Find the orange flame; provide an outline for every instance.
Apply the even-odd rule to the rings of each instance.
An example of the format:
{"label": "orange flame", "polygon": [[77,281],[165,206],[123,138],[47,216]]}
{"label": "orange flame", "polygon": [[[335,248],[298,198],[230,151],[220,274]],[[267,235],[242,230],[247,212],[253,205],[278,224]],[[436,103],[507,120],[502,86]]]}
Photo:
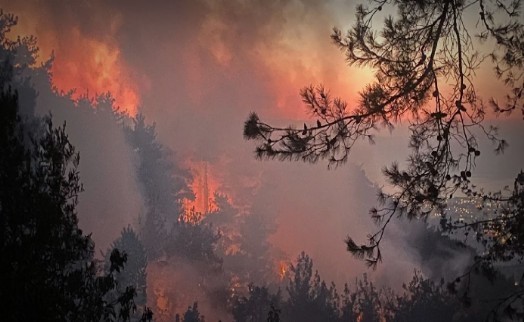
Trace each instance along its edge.
{"label": "orange flame", "polygon": [[140,102],[140,97],[136,80],[133,76],[131,69],[125,62],[118,44],[111,35],[118,29],[118,20],[112,23],[108,31],[108,36],[101,39],[94,39],[83,34],[78,27],[62,30],[59,35],[52,29],[43,28],[42,25],[47,26],[40,16],[34,12],[25,12],[21,16],[10,37],[33,35],[38,39],[39,54],[36,63],[40,64],[46,62],[50,57],[54,57],[51,69],[53,87],[60,92],[71,93],[74,100],[86,97],[92,99],[99,95],[110,93],[114,99],[115,105],[120,111],[132,116],[136,116]]}
{"label": "orange flame", "polygon": [[217,178],[213,174],[212,167],[208,162],[202,161],[200,162],[188,161],[189,168],[193,176],[193,181],[189,185],[195,196],[195,200],[189,200],[187,199],[183,200],[184,210],[184,215],[183,220],[188,222],[198,223],[205,215],[218,209],[218,207],[214,200],[214,196],[220,185]]}
{"label": "orange flame", "polygon": [[[66,92],[74,90],[72,95],[73,99],[77,99],[86,94],[90,98],[100,94],[110,92],[115,100],[115,105],[119,107],[123,111],[132,116],[136,115],[138,107],[140,101],[138,91],[131,78],[130,72],[123,62],[121,55],[120,50],[117,46],[92,39],[82,38],[78,31],[76,33],[80,39],[78,45],[66,52],[58,51],[55,58],[51,71],[53,84],[58,90]],[[84,89],[87,93],[81,93]]]}
{"label": "orange flame", "polygon": [[290,263],[289,262],[289,261],[284,260],[280,260],[278,263],[278,265],[277,272],[280,279],[281,280],[282,280],[286,277],[289,270]]}
{"label": "orange flame", "polygon": [[156,319],[163,321],[172,316],[175,310],[174,306],[167,292],[168,287],[172,282],[170,278],[169,273],[166,268],[166,263],[158,262],[153,262],[148,265],[147,270],[147,293],[149,294],[148,299],[148,306],[154,310]]}

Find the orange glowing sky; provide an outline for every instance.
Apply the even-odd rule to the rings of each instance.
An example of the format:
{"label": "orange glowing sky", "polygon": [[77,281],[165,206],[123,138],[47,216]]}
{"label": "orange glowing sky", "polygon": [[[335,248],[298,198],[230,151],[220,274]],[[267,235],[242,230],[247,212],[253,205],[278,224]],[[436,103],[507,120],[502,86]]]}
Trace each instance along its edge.
{"label": "orange glowing sky", "polygon": [[[23,4],[4,4],[5,9],[11,10],[19,16],[19,22],[12,36],[23,35],[33,35],[37,37],[40,50],[39,62],[44,62],[54,53],[53,83],[59,91],[67,92],[74,89],[73,98],[85,95],[92,97],[110,91],[121,110],[131,115],[135,115],[144,102],[144,97],[151,93],[151,87],[170,87],[169,74],[184,74],[187,84],[183,85],[185,93],[195,105],[201,104],[209,91],[216,86],[212,81],[218,73],[221,78],[235,78],[239,68],[249,69],[253,76],[262,78],[274,99],[270,112],[274,116],[288,118],[304,118],[304,110],[298,95],[299,89],[310,84],[323,84],[335,95],[356,103],[358,91],[373,79],[373,73],[370,69],[348,67],[341,52],[332,44],[329,35],[333,26],[346,27],[350,25],[353,18],[351,3],[345,5],[335,1],[325,5],[287,4],[281,5],[282,13],[270,13],[268,18],[261,13],[252,13],[263,8],[254,8],[249,13],[256,19],[270,20],[258,30],[249,46],[236,43],[238,36],[244,37],[243,22],[232,21],[230,16],[239,17],[247,4],[224,6],[208,4],[202,8],[187,8],[196,18],[191,32],[180,40],[175,36],[157,35],[159,31],[178,27],[177,22],[164,21],[165,17],[151,17],[143,22],[143,29],[129,24],[140,24],[140,13],[120,12],[120,6],[112,7],[100,1],[85,1],[82,8],[90,11],[85,15],[96,15],[89,24],[75,21],[74,7],[69,4],[57,9],[52,6],[39,8],[39,4],[28,1]],[[142,34],[136,34],[137,42],[155,43],[159,48],[151,48],[151,63],[164,64],[166,76],[158,77],[128,58],[132,56],[133,44],[125,43],[125,31],[131,28],[138,28]],[[489,81],[489,72],[481,71],[478,84],[479,91],[488,95],[498,95],[496,88]],[[72,15],[63,21],[52,21],[65,14]],[[176,96],[162,98],[163,103],[169,98],[176,106]],[[198,9],[202,10],[201,16],[194,12]],[[271,19],[276,21],[272,30]],[[151,22],[159,25],[150,27]]]}
{"label": "orange glowing sky", "polygon": [[[246,51],[254,75],[264,75],[266,85],[275,97],[273,110],[277,115],[295,118],[304,115],[298,92],[305,85],[322,83],[331,89],[334,95],[341,95],[346,98],[355,97],[359,89],[372,78],[372,71],[348,68],[341,53],[331,43],[329,37],[332,17],[326,13],[313,17],[314,12],[305,8],[298,10],[285,6],[287,15],[278,33],[262,35],[271,38],[254,44],[251,48],[239,48],[235,41],[236,34],[240,32],[241,25],[235,26],[226,21],[224,12],[211,12],[202,18],[200,25],[195,26],[195,38],[180,48],[178,43],[169,41],[160,45],[168,52],[184,51],[182,68],[186,69],[187,93],[194,103],[200,103],[208,88],[209,65],[202,62],[202,53],[208,52],[217,71],[224,77],[235,77],[238,50]],[[62,25],[59,21],[53,21],[53,8],[36,9],[39,5],[27,3],[4,7],[12,11],[19,16],[18,24],[11,36],[32,35],[37,36],[40,52],[38,64],[43,62],[53,55],[52,78],[54,86],[60,91],[67,92],[74,90],[73,99],[85,95],[92,97],[110,91],[118,107],[132,116],[136,114],[142,104],[142,96],[150,90],[152,77],[127,61],[122,52],[120,35],[128,22],[119,14],[100,14],[107,19],[102,32],[91,32],[68,18]],[[177,61],[176,66],[160,52],[155,55],[160,63],[166,63],[166,74],[181,68]],[[313,26],[295,23],[305,18],[301,15],[318,20]],[[314,28],[324,22],[324,28]],[[93,5],[103,5],[94,0]]]}
{"label": "orange glowing sky", "polygon": [[[314,200],[318,193],[315,188],[345,193],[340,187],[348,185],[350,179],[339,174],[328,174],[303,166],[282,166],[287,171],[279,172],[272,167],[274,182],[268,183],[262,173],[274,165],[253,163],[252,146],[242,140],[242,125],[249,112],[255,111],[270,123],[286,126],[298,119],[306,120],[308,116],[298,93],[303,86],[323,84],[334,95],[353,103],[358,100],[358,92],[374,78],[371,70],[348,67],[341,52],[331,43],[330,34],[334,26],[344,29],[353,23],[355,1],[205,1],[140,1],[126,0],[44,1],[32,0],[22,1],[0,0],[0,7],[19,16],[19,24],[10,36],[35,35],[40,49],[39,63],[46,61],[53,52],[52,82],[60,92],[74,90],[73,98],[111,92],[117,106],[132,116],[139,112],[145,113],[148,122],[156,122],[159,139],[179,154],[195,177],[191,186],[198,199],[185,205],[203,213],[202,164],[208,164],[208,196],[212,197],[215,192],[225,192],[235,206],[243,207],[250,203],[260,186],[265,185],[276,202],[263,202],[263,208],[288,218],[281,223],[301,222],[300,232],[295,226],[282,224],[274,239],[294,256],[305,247],[304,239],[313,244],[309,250],[329,267],[346,267],[338,261],[349,260],[343,248],[330,261],[326,249],[344,239],[348,227],[355,226],[345,211],[356,207],[342,202],[351,200],[360,190],[355,187],[344,196],[321,197],[327,201],[318,205]],[[355,163],[364,165],[367,174],[372,180],[380,178],[380,169],[393,158],[405,158],[406,136],[392,138],[385,133],[386,143],[378,141],[376,147],[364,147],[353,154]],[[499,95],[501,91],[493,82],[492,71],[485,69],[478,72],[477,90],[484,95]],[[317,230],[328,237],[322,244],[307,238],[310,230]],[[319,227],[316,215],[321,214],[323,220],[332,216],[331,226]],[[508,166],[501,164],[500,169],[513,169],[517,161]],[[286,182],[281,173],[297,180]],[[517,142],[516,152],[524,149],[521,142]],[[366,231],[362,226],[356,226],[360,234]],[[345,216],[347,221],[342,222],[336,215]],[[343,281],[346,271],[338,273]],[[316,165],[319,170],[325,165]]]}
{"label": "orange glowing sky", "polygon": [[[74,90],[73,97],[90,96],[110,92],[121,110],[132,116],[140,111],[157,124],[159,136],[187,160],[201,160],[220,168],[216,173],[211,194],[220,186],[234,195],[237,182],[261,175],[249,168],[234,178],[225,174],[226,164],[233,165],[236,153],[244,153],[249,147],[241,149],[240,126],[249,112],[256,111],[266,120],[284,126],[308,117],[299,95],[299,90],[305,86],[323,84],[333,95],[349,101],[349,109],[358,99],[358,92],[374,78],[370,69],[348,67],[343,54],[331,43],[330,34],[334,26],[344,29],[353,24],[354,3],[337,1],[319,2],[246,2],[241,1],[219,2],[194,1],[170,3],[157,2],[88,0],[80,2],[60,1],[45,3],[34,0],[13,2],[0,0],[0,7],[19,16],[18,25],[10,36],[35,35],[40,49],[39,64],[53,55],[52,80],[57,90],[65,92]],[[491,69],[485,68],[477,73],[477,90],[485,96],[498,95],[503,92],[494,84]],[[383,156],[373,157],[370,150],[365,150],[366,158],[357,157],[357,162],[370,162]],[[235,202],[246,203],[241,197],[234,197]],[[379,172],[381,164],[370,171]]]}
{"label": "orange glowing sky", "polygon": [[45,16],[39,16],[39,12],[23,11],[17,14],[19,20],[17,25],[10,36],[27,36],[31,35],[36,37],[39,50],[38,64],[43,63],[53,56],[54,61],[51,69],[53,86],[60,92],[71,92],[74,100],[86,95],[91,98],[110,92],[115,101],[115,105],[128,114],[132,116],[136,115],[140,102],[140,96],[136,78],[132,77],[133,72],[122,57],[118,43],[112,36],[119,27],[118,19],[113,20],[107,30],[107,36],[99,39],[94,38],[83,33],[78,26],[73,25],[61,30],[54,29],[46,23]]}
{"label": "orange glowing sky", "polygon": [[[319,2],[246,2],[241,1],[219,2],[193,1],[166,4],[160,1],[155,2],[90,0],[77,3],[63,0],[47,3],[34,0],[13,2],[0,0],[1,7],[19,16],[18,25],[10,36],[35,35],[40,49],[39,64],[53,55],[52,80],[57,90],[65,92],[73,90],[74,99],[86,94],[91,97],[110,91],[121,110],[132,116],[140,111],[158,124],[159,136],[183,154],[183,158],[206,161],[216,166],[221,160],[235,158],[236,151],[225,151],[224,144],[240,148],[241,136],[237,134],[248,112],[257,111],[265,119],[285,125],[289,120],[308,119],[298,93],[303,86],[323,84],[333,95],[349,101],[349,107],[358,100],[358,92],[373,79],[373,72],[368,69],[348,67],[341,52],[331,42],[330,36],[333,25],[344,29],[352,24],[354,3],[337,1]],[[492,73],[487,67],[478,72],[477,90],[487,97],[502,93],[492,82]],[[233,186],[232,181],[246,177],[244,173],[234,179],[222,174],[214,186]],[[199,129],[206,129],[207,138]],[[260,175],[249,173],[247,177]],[[217,142],[210,142],[209,137]]]}

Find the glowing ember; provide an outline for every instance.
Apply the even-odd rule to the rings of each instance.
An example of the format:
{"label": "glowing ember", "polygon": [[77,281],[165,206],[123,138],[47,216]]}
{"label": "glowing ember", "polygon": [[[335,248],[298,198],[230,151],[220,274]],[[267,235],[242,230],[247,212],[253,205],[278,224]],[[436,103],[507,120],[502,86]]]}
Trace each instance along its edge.
{"label": "glowing ember", "polygon": [[282,280],[286,277],[287,273],[289,270],[290,263],[287,261],[282,260],[278,262],[278,268],[277,272],[280,279],[281,280]]}

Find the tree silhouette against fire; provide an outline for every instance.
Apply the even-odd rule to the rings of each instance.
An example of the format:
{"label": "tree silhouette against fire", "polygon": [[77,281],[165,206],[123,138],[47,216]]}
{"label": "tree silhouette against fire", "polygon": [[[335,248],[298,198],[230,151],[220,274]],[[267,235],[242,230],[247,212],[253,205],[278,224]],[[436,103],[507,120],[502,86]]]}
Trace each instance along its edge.
{"label": "tree silhouette against fire", "polygon": [[[313,162],[326,160],[329,167],[338,166],[347,161],[351,150],[359,139],[372,140],[375,133],[382,128],[392,129],[402,121],[409,123],[411,152],[405,165],[394,163],[382,171],[393,189],[379,192],[379,205],[369,211],[379,230],[369,235],[367,243],[359,244],[349,236],[346,241],[348,251],[374,268],[382,259],[381,246],[386,228],[393,218],[425,219],[431,214],[437,212],[442,214],[441,228],[448,234],[461,229],[472,233],[483,248],[472,267],[462,276],[466,279],[473,270],[480,270],[489,276],[493,275],[495,263],[521,261],[524,251],[524,173],[518,173],[512,191],[505,193],[487,193],[472,184],[476,160],[481,157],[479,142],[484,137],[492,141],[498,154],[507,146],[506,141],[498,136],[496,128],[487,126],[484,121],[488,108],[492,108],[497,115],[510,113],[519,109],[524,113],[523,97],[524,85],[524,29],[521,18],[521,0],[496,0],[465,1],[461,0],[427,1],[404,0],[400,1],[374,0],[367,5],[358,5],[356,11],[356,22],[346,34],[335,28],[330,38],[344,53],[349,64],[369,67],[375,70],[375,81],[362,90],[358,104],[351,108],[342,99],[333,97],[326,88],[309,86],[302,89],[301,96],[313,119],[313,124],[285,128],[272,126],[264,122],[253,112],[245,122],[244,138],[257,141],[256,158]],[[445,211],[447,199],[460,193],[470,198],[477,198],[485,202],[498,202],[501,207],[486,218],[479,218],[464,222],[452,219]],[[507,88],[504,103],[492,98],[488,104],[484,103],[475,88],[475,73],[481,63],[488,60],[493,64],[496,76]],[[500,306],[508,308],[521,301],[524,289],[520,287],[500,301]],[[376,30],[371,23],[383,12],[397,12],[385,18],[382,29]],[[477,17],[474,28],[465,17],[470,14]],[[459,278],[448,286],[454,290]]]}

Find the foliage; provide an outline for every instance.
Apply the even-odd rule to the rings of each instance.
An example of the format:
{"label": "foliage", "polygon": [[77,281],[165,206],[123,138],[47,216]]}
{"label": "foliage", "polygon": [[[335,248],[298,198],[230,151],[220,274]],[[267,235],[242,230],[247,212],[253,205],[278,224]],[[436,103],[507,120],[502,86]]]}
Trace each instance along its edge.
{"label": "foliage", "polygon": [[466,314],[461,306],[459,301],[452,295],[446,292],[443,281],[439,284],[436,284],[432,281],[424,278],[416,272],[413,278],[408,284],[403,285],[405,292],[402,296],[397,296],[393,303],[390,302],[389,307],[392,322],[425,320],[426,321],[452,321],[456,320],[465,321],[476,321],[476,319],[468,319]]}
{"label": "foliage", "polygon": [[231,309],[234,320],[238,322],[265,322],[270,316],[274,320],[278,314],[275,308],[281,306],[281,298],[280,291],[272,295],[267,287],[261,287],[250,284],[248,288],[248,292],[247,296],[236,296],[233,300],[232,309]]}
{"label": "foliage", "polygon": [[272,304],[268,313],[266,322],[280,322],[280,310],[274,306]]}
{"label": "foliage", "polygon": [[[357,279],[352,287],[346,284],[341,295],[337,293],[335,284],[328,287],[317,272],[313,273],[313,260],[303,252],[297,259],[296,263],[290,267],[289,283],[286,296],[281,296],[280,291],[272,293],[265,287],[259,287],[251,285],[247,296],[241,296],[236,298],[232,307],[232,313],[235,321],[303,321],[369,322],[390,321],[477,321],[486,315],[485,305],[480,301],[474,304],[470,310],[461,306],[460,300],[453,294],[449,293],[444,282],[436,283],[416,272],[410,282],[403,286],[404,291],[401,295],[387,288],[379,288],[370,281],[365,273],[361,279]],[[487,291],[486,283],[484,288],[476,290],[480,293]],[[497,284],[503,288],[507,288],[506,284]]]}
{"label": "foliage", "polygon": [[180,318],[178,314],[176,315],[175,320],[177,322],[205,322],[204,316],[201,315],[198,309],[198,303],[196,302],[192,305],[194,306],[189,306],[185,313],[184,314],[182,320],[180,320]]}
{"label": "foliage", "polygon": [[269,235],[273,232],[274,228],[268,222],[267,217],[253,211],[244,211],[233,205],[226,195],[215,193],[214,199],[217,207],[203,218],[201,223],[210,225],[219,232],[221,238],[217,240],[217,253],[223,260],[224,272],[230,275],[235,293],[238,289],[248,291],[250,283],[259,285],[273,283],[277,281],[272,254],[273,250],[268,240]]}
{"label": "foliage", "polygon": [[367,279],[367,275],[364,274],[363,279],[358,280],[356,290],[353,296],[353,310],[354,314],[357,314],[359,320],[365,322],[377,322],[381,320],[381,315],[383,312],[383,302],[382,304],[384,290],[379,290],[372,282]]}
{"label": "foliage", "polygon": [[199,264],[207,273],[220,271],[222,266],[222,259],[216,255],[216,244],[220,236],[210,226],[203,224],[198,224],[179,222],[177,225],[177,230],[170,237],[168,245],[166,247],[166,253],[168,257],[177,256],[186,259],[195,264]]}
{"label": "foliage", "polygon": [[229,261],[236,265],[235,273],[242,277],[246,282],[261,283],[268,283],[275,282],[278,278],[275,272],[274,264],[272,255],[274,254],[272,246],[268,241],[269,237],[274,231],[273,227],[267,222],[267,218],[261,214],[257,213],[246,213],[242,218],[239,227],[239,238],[238,242],[239,252],[224,258],[225,261]]}
{"label": "foliage", "polygon": [[0,10],[0,44],[1,62],[2,66],[0,75],[2,80],[4,81],[8,80],[21,81],[22,72],[29,67],[34,65],[36,60],[38,49],[36,42],[36,38],[32,36],[24,37],[19,37],[13,41],[6,36],[17,24],[18,18],[12,14],[3,12],[3,10]]}
{"label": "foliage", "polygon": [[126,136],[138,158],[137,176],[142,188],[146,209],[146,213],[140,224],[139,232],[140,238],[144,245],[148,260],[163,258],[187,261],[199,276],[199,286],[209,297],[213,297],[213,292],[222,292],[214,285],[222,276],[222,260],[217,254],[217,244],[221,236],[212,226],[202,222],[184,222],[182,200],[195,198],[188,185],[192,175],[171,161],[172,152],[159,142],[156,133],[155,124],[147,124],[143,115],[139,114],[133,120],[133,126],[125,128]]}
{"label": "foliage", "polygon": [[133,126],[125,128],[126,136],[130,145],[138,156],[139,163],[137,171],[139,181],[141,184],[147,211],[142,221],[140,233],[149,257],[155,259],[163,254],[166,240],[176,227],[183,212],[182,203],[182,198],[194,198],[187,184],[190,179],[189,173],[170,161],[171,152],[157,140],[155,125],[148,125],[143,115],[139,114],[133,120]]}
{"label": "foliage", "polygon": [[231,248],[237,248],[239,243],[238,239],[243,237],[241,232],[239,235],[239,228],[240,210],[232,204],[226,195],[218,193],[215,193],[213,197],[216,208],[209,212],[204,217],[199,220],[201,224],[207,225],[217,231],[220,236],[220,240],[217,240],[218,244],[218,248],[221,256],[224,256],[231,252]]}
{"label": "foliage", "polygon": [[[0,142],[0,254],[0,299],[4,321],[128,321],[135,308],[134,297],[136,293],[134,288],[117,289],[116,274],[121,270],[127,259],[125,253],[112,251],[106,272],[93,255],[94,242],[79,229],[76,208],[78,204],[78,195],[83,190],[78,171],[80,157],[71,143],[64,126],[54,127],[51,115],[42,119],[34,116],[36,92],[31,84],[28,74],[48,71],[49,62],[38,68],[34,67],[38,50],[35,37],[27,37],[10,40],[5,36],[17,22],[17,17],[0,11]],[[149,311],[142,320],[151,320],[153,313]]]}
{"label": "foliage", "polygon": [[[147,266],[147,257],[143,246],[136,233],[130,226],[123,229],[119,238],[114,241],[111,247],[107,252],[105,256],[105,261],[106,271],[110,271],[112,263],[111,257],[117,252],[125,255],[126,260],[122,268],[114,273],[116,284],[115,293],[124,292],[129,286],[135,290],[134,303],[139,307],[145,307],[147,303],[147,295],[146,291],[147,285],[147,274],[146,270]],[[132,315],[134,320],[138,320],[142,315],[138,310]]]}
{"label": "foliage", "polygon": [[[380,244],[387,226],[394,217],[425,218],[432,213],[444,214],[443,229],[448,232],[464,229],[474,232],[484,249],[477,257],[476,265],[485,272],[492,271],[496,263],[522,259],[524,244],[522,232],[522,206],[524,174],[517,174],[513,191],[507,194],[500,193],[490,194],[474,186],[471,180],[480,155],[479,140],[484,137],[492,141],[496,152],[503,152],[508,142],[498,137],[496,128],[485,125],[486,108],[491,107],[499,115],[520,109],[524,113],[523,95],[524,87],[524,26],[520,18],[521,0],[446,0],[442,1],[390,0],[370,0],[370,6],[357,5],[355,25],[345,34],[335,28],[331,39],[345,54],[348,64],[369,67],[375,69],[375,81],[362,90],[357,106],[350,108],[341,98],[334,98],[324,87],[306,87],[301,92],[302,99],[315,120],[313,125],[305,124],[301,127],[279,128],[266,124],[253,112],[244,125],[244,138],[258,141],[256,152],[257,158],[316,162],[325,158],[330,166],[337,166],[346,161],[355,143],[362,138],[373,140],[374,133],[382,127],[392,129],[402,121],[408,122],[411,135],[409,142],[411,152],[405,165],[393,164],[382,171],[393,188],[379,193],[379,206],[369,212],[380,228],[369,236],[367,244],[359,244],[350,237],[346,239],[347,250],[374,268],[382,258]],[[456,193],[461,193],[471,198],[478,198],[485,203],[500,202],[500,210],[487,217],[464,222],[451,219],[445,213],[447,199]],[[505,103],[492,98],[486,105],[475,89],[475,71],[489,60],[494,67],[495,74],[507,89]],[[376,31],[372,22],[385,11],[397,13],[385,17],[382,29]],[[466,17],[477,15],[477,24],[473,27]],[[515,294],[515,300],[523,294],[522,290]]]}
{"label": "foliage", "polygon": [[[135,289],[127,288],[121,292],[117,292],[110,302],[103,298],[116,287],[115,273],[121,269],[126,260],[125,255],[112,252],[110,270],[103,275],[93,257],[94,244],[89,236],[85,236],[79,228],[75,207],[81,187],[78,170],[79,156],[69,141],[64,126],[55,128],[49,116],[41,124],[36,121],[32,124],[38,124],[38,132],[29,132],[18,113],[18,94],[9,88],[0,92],[0,248],[1,252],[0,275],[0,302],[4,308],[3,318],[9,321],[32,320],[57,321],[66,320],[99,321],[128,320],[130,313],[135,307],[133,300]],[[0,88],[6,88],[7,84],[1,82]]]}
{"label": "foliage", "polygon": [[338,313],[337,310],[339,298],[334,283],[328,287],[324,281],[321,281],[320,276],[317,271],[313,272],[313,260],[303,252],[299,256],[295,265],[290,265],[290,281],[287,290],[289,297],[283,315],[283,320],[316,321],[336,321]]}

